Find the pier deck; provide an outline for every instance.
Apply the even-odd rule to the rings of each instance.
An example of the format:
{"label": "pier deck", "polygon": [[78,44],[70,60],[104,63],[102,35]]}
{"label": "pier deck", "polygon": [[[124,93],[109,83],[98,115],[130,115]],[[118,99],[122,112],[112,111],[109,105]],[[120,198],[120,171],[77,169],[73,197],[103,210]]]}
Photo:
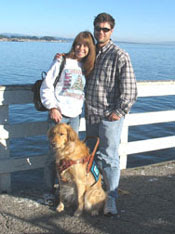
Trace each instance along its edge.
{"label": "pier deck", "polygon": [[160,234],[175,233],[175,161],[169,161],[167,162],[141,167],[123,170],[121,175],[120,186],[121,191],[117,204],[119,212],[118,217],[105,217],[101,214],[100,216],[94,218],[86,214],[79,218],[72,216],[73,209],[66,210],[64,213],[59,214],[53,209],[41,204],[42,189],[42,182],[36,181],[32,185],[29,181],[23,184],[19,181],[12,184],[13,188],[13,193],[9,194],[0,194],[0,233],[16,234],[25,233],[55,233],[59,234],[70,233],[68,234],[75,233],[112,234],[117,233],[128,234],[155,234]]}

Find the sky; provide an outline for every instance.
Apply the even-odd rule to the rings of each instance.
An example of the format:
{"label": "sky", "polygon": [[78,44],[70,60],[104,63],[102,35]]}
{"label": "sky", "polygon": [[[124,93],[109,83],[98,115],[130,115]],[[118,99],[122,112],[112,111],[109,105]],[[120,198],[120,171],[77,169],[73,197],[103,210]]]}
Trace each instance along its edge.
{"label": "sky", "polygon": [[88,30],[93,33],[93,19],[100,13],[105,12],[110,14],[115,18],[116,24],[114,31],[112,35],[112,39],[117,41],[146,42],[175,41],[175,0],[0,0],[0,34],[7,33],[15,33],[36,36],[55,36],[60,37],[73,38],[81,31]]}

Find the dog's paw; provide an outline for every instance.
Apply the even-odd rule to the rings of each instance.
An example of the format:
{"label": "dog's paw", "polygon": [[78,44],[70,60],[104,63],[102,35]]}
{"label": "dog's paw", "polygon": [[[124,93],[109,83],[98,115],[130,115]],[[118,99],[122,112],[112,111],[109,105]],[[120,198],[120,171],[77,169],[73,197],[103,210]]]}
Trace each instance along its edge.
{"label": "dog's paw", "polygon": [[99,215],[99,211],[97,210],[92,210],[91,212],[91,216],[98,216]]}
{"label": "dog's paw", "polygon": [[82,214],[82,210],[77,209],[74,213],[75,218],[76,217],[78,217]]}
{"label": "dog's paw", "polygon": [[56,209],[58,213],[59,212],[65,211],[64,210],[64,204],[61,202],[60,202]]}

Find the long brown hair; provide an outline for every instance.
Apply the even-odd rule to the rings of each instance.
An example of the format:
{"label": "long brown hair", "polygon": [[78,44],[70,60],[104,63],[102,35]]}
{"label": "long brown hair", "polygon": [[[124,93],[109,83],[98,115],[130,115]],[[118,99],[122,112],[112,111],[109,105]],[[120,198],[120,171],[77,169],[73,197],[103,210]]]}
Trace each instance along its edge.
{"label": "long brown hair", "polygon": [[70,52],[66,54],[66,57],[69,58],[75,59],[75,46],[80,43],[87,45],[89,49],[89,51],[88,55],[84,58],[83,58],[82,62],[83,66],[83,72],[87,78],[88,76],[91,72],[93,70],[96,56],[95,42],[92,34],[88,31],[82,31],[84,32],[80,32],[76,37],[73,42]]}

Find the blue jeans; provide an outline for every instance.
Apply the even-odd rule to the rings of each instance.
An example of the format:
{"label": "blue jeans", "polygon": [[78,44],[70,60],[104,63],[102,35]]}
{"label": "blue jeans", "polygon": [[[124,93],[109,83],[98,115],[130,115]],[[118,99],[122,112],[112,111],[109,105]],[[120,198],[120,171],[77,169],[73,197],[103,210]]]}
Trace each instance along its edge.
{"label": "blue jeans", "polygon": [[[55,160],[55,156],[52,147],[50,147],[50,151],[46,160],[44,171],[44,177],[46,188],[45,187],[45,192],[50,193],[54,193],[54,186],[56,178],[56,173]],[[68,117],[63,117],[60,123],[65,123],[71,125],[72,128],[78,133],[80,121],[80,116],[78,116],[74,118]],[[48,120],[48,128],[50,128],[56,125],[56,123],[52,120],[49,117]]]}
{"label": "blue jeans", "polygon": [[[102,172],[106,188],[108,195],[117,198],[118,194],[117,191],[119,183],[120,175],[120,163],[118,151],[123,123],[124,119],[124,117],[117,121],[110,121],[106,119],[101,120],[99,123],[93,124],[86,124],[86,131],[87,137],[90,136],[97,136],[100,138],[100,142],[95,158],[99,167],[99,168]],[[90,149],[92,150],[93,146],[92,147],[92,143],[87,143]]]}

